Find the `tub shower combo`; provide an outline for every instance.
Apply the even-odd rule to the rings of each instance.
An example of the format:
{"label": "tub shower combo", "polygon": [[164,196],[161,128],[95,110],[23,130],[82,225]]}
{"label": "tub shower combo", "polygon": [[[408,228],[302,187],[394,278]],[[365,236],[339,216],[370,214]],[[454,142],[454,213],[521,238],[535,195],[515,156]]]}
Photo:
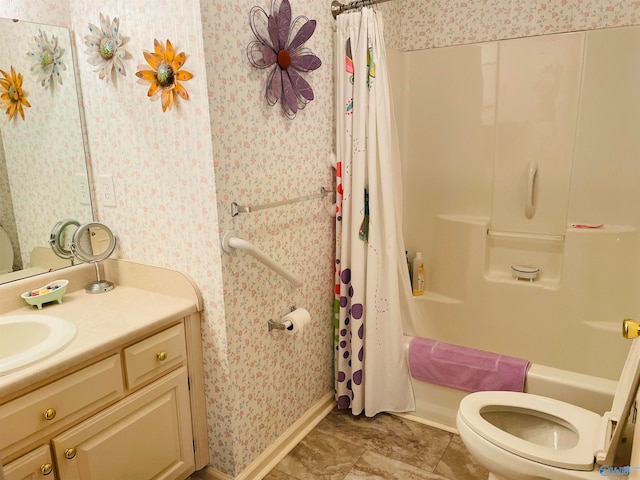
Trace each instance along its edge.
{"label": "tub shower combo", "polygon": [[[623,318],[638,316],[640,193],[634,186],[640,177],[640,140],[631,132],[640,120],[640,72],[634,66],[640,56],[640,27],[623,27],[403,52],[391,52],[395,104],[403,162],[405,244],[411,255],[420,250],[425,256],[426,293],[413,299],[421,315],[403,319],[407,345],[417,336],[531,361],[524,390],[564,400],[600,413],[608,407],[630,345],[620,336],[620,324]],[[413,380],[417,406],[416,415],[442,425],[453,427],[459,402],[468,392]]]}

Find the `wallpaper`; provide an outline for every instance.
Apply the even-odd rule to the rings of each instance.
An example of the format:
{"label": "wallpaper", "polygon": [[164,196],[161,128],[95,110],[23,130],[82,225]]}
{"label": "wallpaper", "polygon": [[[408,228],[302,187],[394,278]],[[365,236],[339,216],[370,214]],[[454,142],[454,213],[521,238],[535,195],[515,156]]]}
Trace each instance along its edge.
{"label": "wallpaper", "polygon": [[387,19],[387,38],[389,46],[402,50],[414,50],[512,38],[533,36],[573,31],[634,25],[640,23],[640,3],[629,0],[521,0],[394,0],[376,7],[382,11],[393,14]]}
{"label": "wallpaper", "polygon": [[[247,60],[246,45],[254,39],[249,23],[249,12],[255,4],[270,10],[270,0],[164,0],[148,8],[138,2],[115,0],[106,4],[92,0],[68,0],[64,2],[42,2],[54,12],[55,24],[71,26],[77,50],[93,175],[113,174],[117,207],[105,206],[100,185],[96,185],[98,219],[110,226],[119,238],[118,256],[182,270],[195,278],[204,296],[203,332],[211,467],[236,477],[319,399],[333,390],[332,344],[333,224],[327,200],[316,200],[231,217],[230,202],[256,205],[309,195],[332,185],[333,173],[326,160],[334,148],[333,91],[333,21],[327,0],[291,0],[293,16],[302,15],[318,20],[316,31],[306,44],[324,63],[318,70],[305,75],[316,98],[291,121],[283,115],[279,104],[268,106],[263,94],[268,71],[255,69]],[[386,15],[386,37],[391,47],[408,50],[578,29],[638,23],[638,2],[487,0],[459,1],[395,0],[379,7]],[[193,79],[183,83],[191,98],[163,114],[160,103],[150,101],[134,75],[138,65],[145,63],[141,51],[153,49],[153,39],[172,41],[177,50],[188,54],[184,69],[194,73]],[[100,13],[119,18],[122,35],[129,37],[126,74],[113,81],[100,80],[86,60],[84,41],[89,22],[97,24]],[[283,279],[243,252],[227,253],[221,250],[220,234],[232,230],[302,277],[305,285],[293,292]],[[312,322],[302,335],[292,336],[267,331],[267,320],[281,318],[293,305],[310,310]],[[0,16],[22,15],[31,20],[42,19],[45,13],[33,11],[39,2],[20,2],[0,7]]]}
{"label": "wallpaper", "polygon": [[[247,60],[246,47],[255,38],[249,27],[249,11],[256,4],[270,11],[270,2],[213,0],[202,2],[203,27],[209,87],[220,232],[234,231],[303,279],[303,287],[292,292],[287,282],[242,252],[223,254],[223,274],[231,387],[236,385],[230,412],[233,436],[222,440],[228,448],[216,450],[215,455],[230,454],[234,457],[221,459],[227,473],[239,473],[309,408],[332,390],[332,331],[333,217],[329,215],[328,200],[315,200],[231,217],[230,207],[233,200],[242,205],[259,205],[318,193],[321,187],[332,188],[332,173],[327,160],[333,149],[332,18],[325,2],[313,0],[291,2],[293,18],[299,15],[318,20],[316,31],[304,45],[324,62],[320,68],[304,76],[313,88],[315,98],[291,121],[284,116],[280,104],[270,107],[264,98],[265,84],[269,71],[253,68]],[[311,324],[301,335],[287,336],[279,331],[267,332],[268,319],[279,320],[293,306],[304,308],[311,313]]]}

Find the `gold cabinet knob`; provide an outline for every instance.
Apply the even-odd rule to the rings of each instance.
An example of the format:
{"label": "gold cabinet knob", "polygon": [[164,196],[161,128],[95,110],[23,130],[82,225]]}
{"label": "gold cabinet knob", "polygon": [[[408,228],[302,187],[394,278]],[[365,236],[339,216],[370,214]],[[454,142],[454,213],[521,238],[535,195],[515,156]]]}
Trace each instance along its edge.
{"label": "gold cabinet knob", "polygon": [[640,336],[640,323],[637,322],[631,319],[624,319],[622,326],[622,333],[623,337],[630,339],[636,338],[636,337]]}
{"label": "gold cabinet knob", "polygon": [[67,448],[69,449],[65,449],[64,454],[65,452],[65,457],[68,459],[73,459],[76,455],[76,449],[74,448]]}
{"label": "gold cabinet knob", "polygon": [[52,464],[48,463],[47,463],[40,465],[40,471],[42,475],[49,475],[53,470]]}
{"label": "gold cabinet knob", "polygon": [[162,361],[166,360],[167,356],[167,353],[163,351],[158,353],[157,354],[157,359],[162,362]]}
{"label": "gold cabinet knob", "polygon": [[45,420],[52,420],[55,418],[56,414],[57,413],[55,409],[51,408],[47,408],[43,413],[43,416]]}

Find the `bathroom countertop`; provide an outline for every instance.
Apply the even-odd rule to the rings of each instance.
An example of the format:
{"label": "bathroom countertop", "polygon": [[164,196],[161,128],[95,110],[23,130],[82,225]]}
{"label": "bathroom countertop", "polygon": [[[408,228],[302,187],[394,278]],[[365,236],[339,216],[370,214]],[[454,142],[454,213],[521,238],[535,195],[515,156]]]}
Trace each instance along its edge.
{"label": "bathroom countertop", "polygon": [[97,294],[88,294],[82,288],[66,293],[61,304],[55,302],[43,305],[42,311],[27,305],[15,309],[2,311],[0,315],[39,314],[57,316],[75,323],[77,328],[76,336],[68,345],[59,351],[39,361],[13,372],[0,376],[0,403],[28,387],[44,380],[51,379],[71,368],[103,355],[128,342],[169,325],[179,319],[200,310],[199,305],[190,299],[141,289],[124,285],[117,285],[113,291]]}

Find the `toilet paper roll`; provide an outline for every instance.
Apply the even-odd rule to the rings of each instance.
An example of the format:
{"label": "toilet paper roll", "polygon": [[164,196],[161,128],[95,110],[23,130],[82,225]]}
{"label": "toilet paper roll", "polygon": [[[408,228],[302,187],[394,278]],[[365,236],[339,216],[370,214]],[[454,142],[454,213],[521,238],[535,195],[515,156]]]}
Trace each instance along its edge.
{"label": "toilet paper roll", "polygon": [[306,309],[302,308],[298,308],[282,318],[282,323],[288,324],[290,325],[285,328],[284,332],[289,335],[293,335],[299,332],[302,333],[305,327],[309,324],[311,319],[309,313]]}

